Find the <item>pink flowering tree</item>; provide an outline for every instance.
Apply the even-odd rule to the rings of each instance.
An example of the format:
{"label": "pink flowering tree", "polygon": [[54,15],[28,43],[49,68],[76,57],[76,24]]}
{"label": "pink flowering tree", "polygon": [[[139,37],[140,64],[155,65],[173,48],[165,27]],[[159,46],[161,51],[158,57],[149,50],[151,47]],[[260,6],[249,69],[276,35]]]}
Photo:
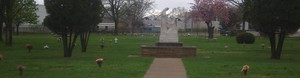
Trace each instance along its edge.
{"label": "pink flowering tree", "polygon": [[228,0],[194,0],[194,3],[192,3],[192,14],[191,14],[193,18],[196,18],[196,21],[204,21],[206,23],[208,30],[208,39],[213,39],[213,34],[215,26],[212,25],[212,21],[215,21],[217,19],[223,19],[226,24],[229,19],[228,18],[228,13],[226,1]]}

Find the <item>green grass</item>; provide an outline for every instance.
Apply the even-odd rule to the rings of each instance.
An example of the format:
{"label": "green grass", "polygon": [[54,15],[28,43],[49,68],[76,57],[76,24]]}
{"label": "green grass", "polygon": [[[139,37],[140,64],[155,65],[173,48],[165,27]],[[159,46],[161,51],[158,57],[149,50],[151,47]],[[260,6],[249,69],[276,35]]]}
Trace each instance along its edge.
{"label": "green grass", "polygon": [[[128,57],[128,55],[136,55],[140,54],[140,45],[153,45],[158,39],[158,37],[148,36],[140,36],[122,35],[118,36],[106,35],[92,34],[89,43],[88,52],[82,53],[80,49],[80,44],[78,40],[72,58],[64,58],[62,44],[56,41],[56,38],[49,34],[22,34],[14,37],[13,47],[4,47],[4,43],[0,41],[0,53],[4,54],[4,60],[0,61],[0,78],[18,78],[18,72],[16,68],[17,65],[22,64],[26,66],[23,78],[142,78],[152,62],[153,58],[149,57]],[[185,36],[181,36],[179,40],[187,46],[197,46],[197,50],[198,52],[196,57],[184,58],[183,61],[186,68],[188,77],[191,78],[300,78],[300,48],[300,38],[287,38],[285,42],[281,60],[273,60],[269,59],[270,55],[270,52],[268,48],[263,49],[259,47],[262,42],[268,46],[267,38],[260,37],[256,38],[255,44],[246,45],[246,47],[236,43],[234,37],[220,37],[215,41],[207,41],[205,37]],[[250,64],[250,70],[249,75],[243,76],[240,70],[243,64]],[[101,68],[98,67],[95,61],[98,57],[104,58],[104,62]],[[34,48],[30,54],[25,47],[26,43],[32,43]],[[100,39],[105,38],[105,49],[100,49]],[[117,36],[119,44],[114,44],[112,40]],[[45,43],[49,45],[50,49],[42,49]],[[223,48],[226,43],[229,47],[227,49]]]}
{"label": "green grass", "polygon": [[[128,57],[128,55],[136,54],[140,54],[140,46],[145,43],[142,43],[143,40],[139,37],[129,36],[118,36],[119,40],[119,44],[115,44],[110,41],[116,36],[93,34],[92,35],[89,43],[88,52],[84,53],[81,52],[79,43],[78,41],[76,47],[71,58],[64,58],[62,44],[56,41],[56,38],[55,38],[49,34],[23,34],[18,36],[14,36],[13,47],[8,48],[3,46],[4,43],[1,43],[0,51],[4,56],[4,60],[0,62],[0,78],[19,78],[18,72],[16,68],[17,65],[22,64],[26,66],[24,74],[24,78],[142,78],[152,62],[153,58],[146,57],[144,58],[139,57],[137,58],[132,57]],[[99,57],[105,58],[101,69],[98,67],[95,61]],[[31,53],[28,53],[25,47],[27,43],[33,43],[33,49]],[[104,50],[100,50],[100,38],[105,38],[105,46]],[[44,42],[49,45],[50,49],[43,49]],[[155,39],[151,39],[145,42],[153,43]]]}
{"label": "green grass", "polygon": [[[256,38],[256,42],[253,44],[246,45],[244,48],[242,44],[236,44],[234,37],[218,37],[217,42],[208,42],[204,37],[192,38],[187,37],[183,37],[181,40],[185,43],[190,45],[194,45],[198,47],[197,53],[197,57],[193,58],[184,58],[183,61],[185,66],[187,70],[187,74],[189,78],[299,78],[300,76],[300,48],[299,50],[300,44],[300,38],[287,38],[283,49],[282,56],[281,60],[273,60],[269,59],[270,55],[270,52],[268,43],[267,38],[259,37]],[[248,64],[250,66],[250,70],[247,76],[242,75],[241,69],[244,64]],[[265,43],[267,47],[264,49],[260,48],[260,44]],[[223,47],[226,43],[229,47],[227,49]]]}

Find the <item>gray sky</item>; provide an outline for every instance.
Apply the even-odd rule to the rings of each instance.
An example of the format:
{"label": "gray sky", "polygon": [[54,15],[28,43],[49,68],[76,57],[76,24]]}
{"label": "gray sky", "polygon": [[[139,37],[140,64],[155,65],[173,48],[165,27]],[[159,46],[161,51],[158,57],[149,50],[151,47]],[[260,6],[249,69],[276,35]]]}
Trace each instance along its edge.
{"label": "gray sky", "polygon": [[155,6],[156,10],[162,10],[167,7],[171,8],[180,7],[185,7],[186,9],[190,9],[190,6],[192,6],[188,3],[192,3],[195,1],[193,0],[155,0],[155,4],[156,8]]}
{"label": "gray sky", "polygon": [[[186,9],[190,9],[190,6],[192,6],[188,3],[192,3],[194,0],[154,0],[155,2],[155,7],[156,5],[155,9],[158,10],[162,10],[167,7],[171,8],[180,7],[185,7]],[[44,1],[43,3],[44,0],[34,0],[39,4],[44,4]]]}

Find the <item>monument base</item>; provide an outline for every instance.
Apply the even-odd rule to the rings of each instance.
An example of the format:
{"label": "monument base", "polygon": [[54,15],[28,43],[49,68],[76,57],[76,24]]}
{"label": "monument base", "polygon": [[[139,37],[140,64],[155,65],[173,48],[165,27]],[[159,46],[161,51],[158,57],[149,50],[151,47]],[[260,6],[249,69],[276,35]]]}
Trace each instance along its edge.
{"label": "monument base", "polygon": [[155,46],[142,46],[141,49],[142,53],[141,56],[146,57],[148,56],[153,57],[170,58],[170,57],[173,58],[188,57],[192,57],[196,56],[196,47],[186,47],[182,46],[182,43],[156,43]]}
{"label": "monument base", "polygon": [[156,45],[154,46],[173,46],[182,47],[184,45],[181,43],[171,43],[167,42],[169,43],[165,42],[159,42],[154,44]]}

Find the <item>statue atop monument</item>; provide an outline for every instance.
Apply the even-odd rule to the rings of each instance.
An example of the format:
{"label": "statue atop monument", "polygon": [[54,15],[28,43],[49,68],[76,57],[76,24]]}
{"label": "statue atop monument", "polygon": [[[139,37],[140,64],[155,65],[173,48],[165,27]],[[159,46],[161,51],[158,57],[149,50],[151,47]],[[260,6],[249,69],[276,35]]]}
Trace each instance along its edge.
{"label": "statue atop monument", "polygon": [[155,45],[153,46],[142,46],[141,48],[142,54],[140,55],[145,56],[163,57],[177,57],[175,58],[182,57],[187,57],[191,56],[192,57],[196,56],[196,52],[197,50],[195,47],[183,46],[183,44],[179,42],[178,41],[178,34],[177,21],[179,21],[179,19],[177,18],[173,18],[168,16],[170,15],[165,12],[169,10],[169,8],[165,8],[161,13],[161,20],[160,35],[159,42],[155,43]]}
{"label": "statue atop monument", "polygon": [[178,43],[178,32],[177,23],[177,19],[175,18],[169,18],[167,13],[165,12],[169,10],[169,8],[165,8],[161,13],[161,20],[160,35],[160,39],[159,37],[160,41],[158,42],[165,43]]}

